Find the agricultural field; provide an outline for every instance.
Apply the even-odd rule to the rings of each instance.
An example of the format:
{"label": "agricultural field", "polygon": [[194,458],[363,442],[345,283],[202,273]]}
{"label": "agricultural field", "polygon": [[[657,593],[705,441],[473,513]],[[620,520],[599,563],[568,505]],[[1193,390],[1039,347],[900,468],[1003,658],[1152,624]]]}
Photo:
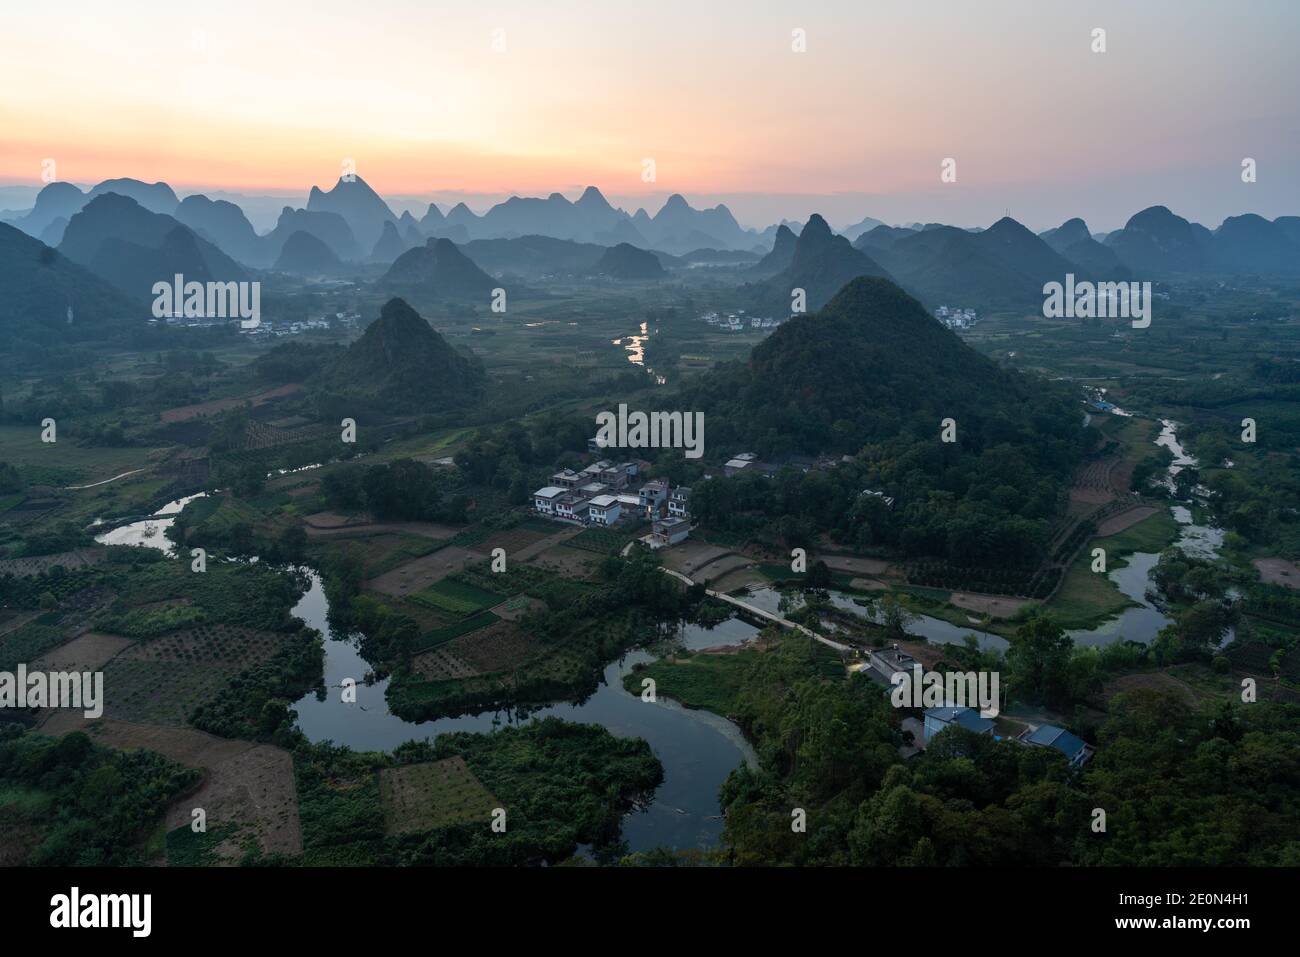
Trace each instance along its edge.
{"label": "agricultural field", "polygon": [[301,634],[261,631],[232,625],[208,624],[182,630],[134,644],[118,653],[105,667],[106,714],[123,720],[172,726],[184,726],[197,708],[216,699],[237,676],[304,642]]}
{"label": "agricultural field", "polygon": [[91,671],[100,670],[118,654],[133,644],[133,640],[125,637],[94,632],[86,632],[44,654],[32,664],[33,668],[54,671]]}
{"label": "agricultural field", "polygon": [[578,698],[594,690],[601,670],[611,654],[651,637],[612,621],[592,620],[561,636],[543,637],[515,622],[473,617],[464,622],[465,631],[424,635],[408,674],[397,675],[387,691],[391,709],[404,716],[434,717],[497,706],[509,700],[517,704],[545,703],[553,700]]}
{"label": "agricultural field", "polygon": [[656,694],[675,700],[687,708],[708,710],[725,717],[734,713],[736,699],[742,689],[745,675],[762,652],[751,647],[728,653],[683,653],[635,668],[624,677],[624,687],[632,694],[642,694],[644,679],[654,680]]}
{"label": "agricultural field", "polygon": [[56,566],[71,570],[102,561],[107,557],[107,549],[90,547],[47,555],[7,559],[0,560],[0,576],[9,575],[24,577],[41,574]]}
{"label": "agricultural field", "polygon": [[521,525],[509,530],[498,532],[485,539],[478,548],[490,554],[495,549],[500,548],[504,550],[508,559],[516,555],[525,549],[547,538],[550,534],[554,534],[554,529],[538,530]]}
{"label": "agricultural field", "polygon": [[602,555],[617,554],[634,536],[626,532],[611,528],[591,527],[583,530],[567,541],[567,547]]}
{"label": "agricultural field", "polygon": [[499,620],[492,612],[484,611],[477,614],[466,617],[459,621],[423,633],[413,649],[417,653],[431,649],[460,637],[473,633],[490,626]]}
{"label": "agricultural field", "polygon": [[422,591],[459,571],[470,563],[484,560],[487,556],[479,552],[449,545],[431,553],[415,558],[377,576],[366,584],[369,589],[394,597],[406,597]]}
{"label": "agricultural field", "polygon": [[408,596],[406,600],[422,605],[426,605],[458,617],[465,617],[499,604],[507,597],[455,580],[445,579]]}
{"label": "agricultural field", "polygon": [[59,625],[59,615],[53,612],[46,612],[7,632],[0,634],[0,671],[13,671],[19,663],[29,662],[48,652],[63,641],[65,637],[64,629]]}
{"label": "agricultural field", "polygon": [[575,549],[565,543],[552,547],[529,559],[530,565],[562,577],[589,582],[594,576],[597,565],[604,553],[591,550]]}
{"label": "agricultural field", "polygon": [[379,771],[379,791],[384,813],[385,833],[390,835],[414,833],[462,823],[489,823],[493,809],[501,806],[498,800],[483,786],[466,765],[463,758],[456,756],[437,761],[384,768]]}
{"label": "agricultural field", "polygon": [[74,435],[56,433],[56,442],[42,442],[40,426],[34,422],[31,427],[0,425],[0,446],[4,451],[4,461],[16,466],[20,474],[29,484],[63,486],[99,482],[133,470],[147,468],[156,461],[158,453],[148,448],[132,447],[117,448],[89,446],[78,443]]}

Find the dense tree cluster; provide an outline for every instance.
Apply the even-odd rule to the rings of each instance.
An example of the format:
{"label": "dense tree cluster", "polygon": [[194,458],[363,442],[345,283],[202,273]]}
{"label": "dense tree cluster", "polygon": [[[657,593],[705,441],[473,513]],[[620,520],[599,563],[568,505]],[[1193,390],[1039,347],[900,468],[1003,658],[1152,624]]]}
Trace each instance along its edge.
{"label": "dense tree cluster", "polygon": [[58,738],[0,735],[0,775],[0,789],[16,799],[0,807],[0,827],[14,840],[12,846],[22,847],[24,831],[35,841],[23,863],[41,866],[138,866],[146,863],[139,847],[147,829],[159,821],[170,801],[196,786],[201,776],[199,770],[184,768],[146,749],[112,750],[95,745],[85,733],[75,732]]}
{"label": "dense tree cluster", "polygon": [[458,480],[440,474],[423,462],[407,458],[369,466],[345,465],[331,470],[322,480],[321,490],[331,508],[346,512],[368,511],[373,517],[383,520],[465,522],[469,499],[458,487]]}
{"label": "dense tree cluster", "polygon": [[[848,681],[814,676],[806,646],[760,654],[742,679],[737,718],[757,742],[762,767],[756,772],[742,766],[729,777],[721,795],[727,812],[724,857],[737,864],[1052,866],[1064,864],[1142,866],[1294,865],[1300,861],[1300,731],[1296,731],[1300,709],[1281,704],[1223,705],[1216,711],[1193,711],[1178,694],[1142,690],[1113,698],[1097,736],[1098,752],[1082,771],[1072,771],[1061,754],[952,727],[933,738],[924,754],[904,763],[895,752],[888,705],[877,687],[861,677]],[[1044,625],[1034,637],[1053,666],[1041,668],[1043,682],[1066,666],[1062,645]],[[793,833],[790,816],[796,807],[806,812],[807,833]],[[1094,807],[1107,811],[1106,832],[1092,830]]]}

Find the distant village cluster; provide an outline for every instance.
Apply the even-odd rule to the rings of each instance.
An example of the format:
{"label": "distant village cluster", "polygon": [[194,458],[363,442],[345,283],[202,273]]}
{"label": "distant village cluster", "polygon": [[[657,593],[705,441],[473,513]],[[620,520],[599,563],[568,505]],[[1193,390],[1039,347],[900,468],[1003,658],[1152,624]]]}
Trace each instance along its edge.
{"label": "distant village cluster", "polygon": [[[568,469],[553,473],[549,484],[533,492],[533,507],[538,514],[555,520],[590,526],[610,526],[639,517],[651,520],[653,530],[646,540],[653,548],[673,545],[687,539],[691,529],[690,502],[692,491],[688,486],[673,487],[663,478],[646,478],[652,463],[638,459],[617,463],[608,459],[599,459],[578,472]],[[830,469],[850,460],[849,456],[782,456],[779,461],[762,461],[754,452],[741,452],[726,461],[721,468],[724,478],[744,474],[774,476],[781,468],[792,467],[804,472]],[[880,497],[888,507],[893,505],[893,498],[869,489],[860,494]],[[588,439],[588,452],[594,454],[605,450],[596,438]]]}
{"label": "distant village cluster", "polygon": [[350,313],[338,312],[333,315],[303,320],[273,322],[264,320],[258,327],[240,331],[255,338],[276,338],[304,333],[310,331],[322,331],[332,329],[356,329],[361,319],[360,313]]}
{"label": "distant village cluster", "polygon": [[784,319],[753,316],[747,316],[744,309],[720,313],[713,310],[702,315],[700,319],[708,324],[727,331],[738,332],[746,329],[755,330],[772,330],[784,323]]}
{"label": "distant village cluster", "polygon": [[971,308],[950,307],[946,305],[940,305],[934,312],[935,317],[947,328],[964,330],[972,328],[979,320],[975,309]]}
{"label": "distant village cluster", "polygon": [[[302,334],[311,331],[326,331],[332,329],[356,329],[362,319],[359,313],[338,312],[334,314],[301,320],[285,321],[262,320],[256,328],[240,328],[240,333],[257,339],[282,337]],[[230,325],[231,319],[224,317],[190,316],[165,316],[160,319],[149,319],[150,323],[161,323],[174,328],[205,328]]]}
{"label": "distant village cluster", "polygon": [[[671,488],[666,478],[643,479],[652,464],[641,459],[618,463],[603,459],[592,463],[580,472],[565,469],[552,475],[550,484],[533,492],[534,509],[538,514],[557,520],[583,525],[612,526],[639,515],[651,521],[652,527],[649,543],[654,547],[674,545],[688,538],[691,529],[689,509],[691,489],[685,486]],[[600,447],[593,438],[588,446],[593,452]]]}

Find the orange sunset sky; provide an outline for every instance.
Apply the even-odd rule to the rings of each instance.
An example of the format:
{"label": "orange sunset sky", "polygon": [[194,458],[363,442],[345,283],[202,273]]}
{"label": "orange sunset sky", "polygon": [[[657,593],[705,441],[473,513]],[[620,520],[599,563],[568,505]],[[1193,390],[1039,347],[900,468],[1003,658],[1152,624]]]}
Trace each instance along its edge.
{"label": "orange sunset sky", "polygon": [[[6,5],[0,51],[0,184],[40,186],[41,160],[54,158],[59,179],[86,184],[117,175],[168,182],[179,191],[305,192],[336,180],[345,157],[384,195],[469,200],[477,208],[512,192],[535,195],[598,184],[613,201],[655,209],[667,193],[682,192],[698,205],[723,198],[749,223],[805,214],[818,203],[843,222],[866,215],[975,223],[1010,211],[1033,223],[1093,212],[1099,228],[1157,201],[1212,224],[1235,212],[1298,213],[1300,68],[1295,50],[1300,4],[1262,1],[1239,4],[1155,0],[1139,3],[957,2],[478,2],[227,2],[202,6],[137,2]],[[1247,192],[1237,173],[1243,156],[1257,158],[1261,178]],[[938,182],[939,162],[948,155],[958,159],[958,183],[947,189]],[[1091,52],[1090,31],[1107,29],[1108,52]],[[793,29],[806,30],[807,53],[791,51]],[[641,182],[641,162],[656,160],[657,182]]]}

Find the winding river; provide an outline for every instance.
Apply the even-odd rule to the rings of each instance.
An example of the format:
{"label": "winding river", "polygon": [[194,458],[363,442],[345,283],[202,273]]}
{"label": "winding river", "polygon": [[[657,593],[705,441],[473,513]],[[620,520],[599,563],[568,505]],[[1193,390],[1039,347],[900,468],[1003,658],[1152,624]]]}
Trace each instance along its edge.
{"label": "winding river", "polygon": [[[458,731],[489,732],[499,727],[549,716],[602,726],[618,737],[639,737],[646,740],[664,767],[664,780],[647,806],[629,812],[623,823],[623,837],[632,851],[666,847],[685,849],[714,847],[719,843],[723,822],[717,796],[724,779],[744,761],[756,766],[756,756],[736,725],[710,712],[686,709],[665,697],[649,704],[623,689],[622,678],[635,664],[654,660],[655,654],[637,649],[607,666],[597,691],[582,702],[554,704],[522,714],[504,711],[415,723],[406,721],[389,712],[385,696],[387,678],[365,685],[362,678],[371,670],[350,639],[335,634],[328,621],[329,604],[318,572],[304,566],[310,585],[292,612],[325,637],[324,692],[313,692],[295,702],[299,727],[311,742],[330,741],[359,750],[389,750],[407,741]],[[104,544],[146,546],[174,555],[175,549],[164,533],[192,496],[169,503],[147,519],[118,526],[100,534],[96,540]],[[698,648],[745,643],[759,632],[755,627],[733,617],[712,629],[684,624],[672,646]],[[357,680],[356,703],[344,703],[339,688],[346,677]]]}

